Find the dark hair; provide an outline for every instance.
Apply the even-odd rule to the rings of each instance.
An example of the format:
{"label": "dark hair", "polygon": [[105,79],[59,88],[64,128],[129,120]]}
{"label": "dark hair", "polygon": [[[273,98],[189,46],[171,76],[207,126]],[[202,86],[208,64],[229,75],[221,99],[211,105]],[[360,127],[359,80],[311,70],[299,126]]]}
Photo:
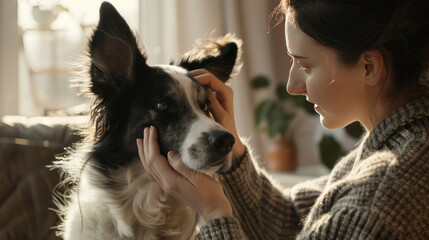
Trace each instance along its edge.
{"label": "dark hair", "polygon": [[429,59],[429,0],[282,0],[276,11],[285,14],[292,14],[294,23],[305,33],[319,43],[335,50],[341,62],[347,66],[356,64],[362,53],[367,50],[376,49],[380,51],[384,59],[388,75],[391,81],[386,83],[384,97],[391,102],[396,98],[412,98],[428,92],[428,88],[419,85],[419,78],[424,77],[429,81],[427,74]]}

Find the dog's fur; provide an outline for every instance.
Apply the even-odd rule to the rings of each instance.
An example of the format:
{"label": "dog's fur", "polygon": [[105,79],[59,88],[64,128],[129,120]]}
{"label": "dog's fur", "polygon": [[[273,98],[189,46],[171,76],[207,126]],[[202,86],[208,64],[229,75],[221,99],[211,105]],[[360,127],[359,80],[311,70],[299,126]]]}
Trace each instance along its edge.
{"label": "dog's fur", "polygon": [[168,151],[172,150],[180,154],[185,165],[192,169],[214,176],[216,172],[227,170],[231,166],[232,156],[231,149],[235,139],[220,125],[212,119],[207,107],[209,89],[197,83],[187,71],[203,67],[223,81],[227,81],[236,67],[240,53],[241,42],[230,34],[220,38],[200,41],[195,48],[181,57],[174,65],[147,66],[145,52],[141,49],[134,35],[125,21],[111,4],[104,2],[101,7],[99,23],[89,42],[88,48],[89,64],[87,82],[83,81],[86,91],[94,98],[91,107],[91,127],[82,131],[85,139],[65,156],[57,160],[53,167],[62,171],[64,180],[62,185],[68,189],[65,194],[55,196],[62,222],[59,226],[59,233],[66,239],[187,239],[194,233],[197,217],[191,209],[162,191],[158,184],[150,181],[143,168],[137,152],[136,138],[143,138],[143,128],[150,125],[156,126],[161,153],[165,156]]}

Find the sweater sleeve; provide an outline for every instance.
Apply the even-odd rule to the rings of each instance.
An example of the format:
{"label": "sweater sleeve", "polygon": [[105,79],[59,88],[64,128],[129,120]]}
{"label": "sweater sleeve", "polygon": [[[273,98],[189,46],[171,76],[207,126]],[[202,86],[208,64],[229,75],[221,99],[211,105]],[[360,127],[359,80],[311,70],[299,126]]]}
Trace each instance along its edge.
{"label": "sweater sleeve", "polygon": [[371,212],[370,210],[356,207],[341,207],[343,208],[338,208],[322,215],[310,224],[306,225],[300,234],[296,239],[298,240],[321,239],[348,239],[352,240],[369,239],[381,239],[379,240],[388,239],[408,239],[407,237],[398,233],[399,232],[388,228],[381,216],[375,212]]}
{"label": "sweater sleeve", "polygon": [[219,218],[213,219],[206,224],[201,227],[199,232],[195,239],[216,239],[220,240],[239,239],[243,239],[238,221],[235,217],[223,217]]}
{"label": "sweater sleeve", "polygon": [[272,182],[263,170],[259,169],[257,164],[253,164],[250,154],[247,151],[239,166],[231,171],[220,176],[220,180],[229,199],[233,208],[234,217],[224,218],[214,221],[210,221],[200,229],[197,239],[242,239],[244,234],[250,239],[294,239],[302,227],[300,224],[319,195],[327,181],[327,177],[325,177],[300,184],[291,189],[283,190]]}

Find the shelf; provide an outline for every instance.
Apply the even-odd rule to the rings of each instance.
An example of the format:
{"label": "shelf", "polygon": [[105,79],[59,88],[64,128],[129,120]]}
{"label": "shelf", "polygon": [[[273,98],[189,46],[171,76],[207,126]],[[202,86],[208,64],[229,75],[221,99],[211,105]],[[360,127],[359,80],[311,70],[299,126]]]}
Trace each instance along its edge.
{"label": "shelf", "polygon": [[33,28],[21,28],[21,33],[30,32],[36,32],[49,33],[53,33],[63,31],[66,29],[62,28],[57,28],[59,29],[53,28],[46,28],[37,27]]}
{"label": "shelf", "polygon": [[71,70],[67,68],[55,67],[33,67],[29,68],[31,74],[44,74],[61,75],[66,75],[71,73]]}

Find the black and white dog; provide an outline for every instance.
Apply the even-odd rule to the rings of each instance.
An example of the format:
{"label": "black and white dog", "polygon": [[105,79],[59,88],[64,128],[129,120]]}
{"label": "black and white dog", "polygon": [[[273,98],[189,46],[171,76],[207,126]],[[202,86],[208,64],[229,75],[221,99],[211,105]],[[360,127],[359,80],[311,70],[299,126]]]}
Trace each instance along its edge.
{"label": "black and white dog", "polygon": [[172,150],[180,154],[184,164],[190,168],[213,176],[217,172],[226,170],[231,166],[232,156],[231,150],[235,138],[211,118],[208,108],[208,94],[210,90],[196,82],[188,71],[203,67],[223,81],[227,81],[236,67],[240,53],[241,42],[230,34],[220,38],[200,41],[194,49],[185,54],[174,64],[169,65],[149,66],[146,62],[146,55],[139,45],[134,35],[125,21],[111,4],[105,2],[101,5],[99,23],[90,40],[88,50],[89,64],[85,89],[93,98],[90,114],[90,128],[81,131],[85,138],[68,154],[57,161],[54,167],[60,169],[64,175],[64,186],[69,186],[69,190],[57,200],[58,209],[62,222],[59,227],[60,233],[65,239],[188,239],[194,234],[197,217],[192,210],[167,194],[155,183],[149,180],[139,159],[135,139],[143,137],[143,128],[152,124],[157,128],[160,148],[163,155]]}

